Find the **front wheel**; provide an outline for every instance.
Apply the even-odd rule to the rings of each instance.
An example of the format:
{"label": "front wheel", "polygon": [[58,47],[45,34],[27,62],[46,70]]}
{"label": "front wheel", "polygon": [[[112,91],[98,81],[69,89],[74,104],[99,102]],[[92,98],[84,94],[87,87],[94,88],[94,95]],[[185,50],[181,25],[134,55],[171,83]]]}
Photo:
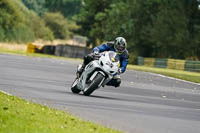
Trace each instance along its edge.
{"label": "front wheel", "polygon": [[80,91],[77,86],[78,80],[78,78],[76,78],[71,87],[71,90],[72,92],[77,94],[80,93],[81,89]]}
{"label": "front wheel", "polygon": [[100,73],[98,73],[92,82],[91,82],[87,88],[85,88],[85,90],[83,92],[84,95],[89,96],[94,90],[98,88],[99,84],[101,83],[104,78],[104,76]]}

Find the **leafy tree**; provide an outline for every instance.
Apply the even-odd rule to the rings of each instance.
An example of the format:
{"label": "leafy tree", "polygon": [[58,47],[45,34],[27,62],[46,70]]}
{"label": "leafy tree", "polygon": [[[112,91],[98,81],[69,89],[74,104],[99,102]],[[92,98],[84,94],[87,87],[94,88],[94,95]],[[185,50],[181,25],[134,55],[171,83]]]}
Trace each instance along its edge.
{"label": "leafy tree", "polygon": [[17,0],[9,1],[11,0],[0,0],[0,33],[1,35],[0,40],[3,41],[10,41],[25,42],[32,41],[38,38],[46,39],[48,40],[53,38],[53,34],[52,34],[51,30],[46,27],[44,22],[33,12],[27,9],[21,1]]}
{"label": "leafy tree", "polygon": [[34,12],[30,12],[28,16],[26,17],[28,17],[30,21],[29,20],[28,24],[33,31],[35,35],[35,36],[38,40],[39,38],[41,39],[48,40],[52,40],[54,39],[54,35],[52,30],[48,27],[46,25],[45,21],[36,14]]}
{"label": "leafy tree", "polygon": [[150,31],[150,36],[149,40],[152,41],[153,47],[153,52],[151,56],[160,57],[182,58],[184,58],[184,54],[186,51],[188,47],[189,41],[189,33],[187,29],[188,20],[185,15],[183,6],[182,2],[175,0],[171,0],[167,1],[163,2],[162,2],[159,8],[159,11],[157,15],[153,17],[153,23],[152,28]]}
{"label": "leafy tree", "polygon": [[82,5],[82,0],[46,0],[45,7],[48,8],[49,13],[50,12],[60,12],[66,17],[70,19],[76,14],[79,13],[81,5]]}
{"label": "leafy tree", "polygon": [[47,9],[46,7],[45,9],[45,6],[46,0],[22,0],[25,5],[31,10],[35,11],[37,14],[41,16],[43,14],[44,14],[45,11],[46,13]]}
{"label": "leafy tree", "polygon": [[[31,29],[27,28],[29,27],[25,25],[25,24],[27,20],[26,20],[25,16],[21,10],[19,4],[17,7],[17,0],[16,3],[8,0],[1,0],[0,3],[0,19],[1,31],[3,31],[5,38],[4,36],[3,41],[19,41],[17,42],[23,41],[32,40],[35,38],[33,34],[31,34],[32,33]],[[30,36],[29,36],[27,40],[27,38],[25,32],[26,32],[30,33]],[[14,20],[16,21],[13,21]]]}
{"label": "leafy tree", "polygon": [[141,55],[150,56],[150,55],[152,51],[152,45],[150,41],[148,41],[149,33],[149,29],[151,29],[152,25],[152,15],[156,14],[158,9],[159,1],[150,1],[130,0],[125,0],[127,1],[123,1],[111,4],[111,9],[110,9],[106,11],[108,15],[105,18],[103,26],[103,32],[105,35],[105,39],[109,40],[112,39],[117,36],[122,36],[126,38],[128,42],[128,48],[131,53],[134,52],[133,56],[135,57],[134,54],[139,55]]}
{"label": "leafy tree", "polygon": [[90,0],[85,0],[84,3],[82,10],[81,8],[81,12],[77,17],[77,23],[83,28],[78,32],[81,34],[90,38],[90,42],[95,46],[98,42],[98,40],[102,40],[104,37],[104,35],[101,30],[103,26],[104,22],[103,24],[104,19],[106,16],[105,11],[110,8],[110,4],[112,3],[112,0],[108,1],[109,0],[98,0],[94,1]]}
{"label": "leafy tree", "polygon": [[1,25],[0,27],[0,41],[3,41],[5,39],[5,35],[4,30]]}
{"label": "leafy tree", "polygon": [[64,39],[71,37],[73,35],[72,31],[78,29],[78,26],[74,23],[73,22],[66,19],[64,17],[61,13],[45,13],[43,17],[44,20],[47,26],[52,30],[55,37],[55,38]]}
{"label": "leafy tree", "polygon": [[90,41],[95,45],[99,42],[106,40],[111,40],[117,36],[123,36],[127,39],[128,43],[128,48],[130,52],[134,57],[138,55],[148,57],[161,57],[168,58],[166,57],[177,58],[186,58],[192,56],[199,56],[200,50],[199,52],[200,41],[199,37],[200,29],[200,11],[198,8],[198,0],[192,0],[190,1],[186,0],[182,1],[176,0],[147,0],[143,1],[139,0],[121,0],[101,1],[85,0],[85,4],[81,10],[81,12],[78,18],[78,22],[82,27],[81,34],[89,37]]}
{"label": "leafy tree", "polygon": [[200,61],[200,9],[197,7],[200,5],[200,1],[198,0],[191,0],[189,1],[187,0],[182,1],[184,2],[185,13],[188,19],[188,26],[190,42],[188,48],[190,50],[187,50],[186,55],[188,57],[191,59],[199,59]]}

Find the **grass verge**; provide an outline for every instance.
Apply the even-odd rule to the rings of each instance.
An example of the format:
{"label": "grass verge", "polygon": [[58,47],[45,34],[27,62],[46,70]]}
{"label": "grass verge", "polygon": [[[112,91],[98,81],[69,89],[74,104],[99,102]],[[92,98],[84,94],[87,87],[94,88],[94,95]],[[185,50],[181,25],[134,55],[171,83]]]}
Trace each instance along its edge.
{"label": "grass verge", "polygon": [[0,93],[0,132],[3,133],[91,133],[121,133],[118,131],[107,128],[85,121],[84,121],[69,114],[65,112],[53,109],[48,108],[47,106],[43,106],[29,102],[26,101],[18,98],[14,96],[9,96],[1,92]]}
{"label": "grass verge", "polygon": [[[131,69],[132,69],[140,71],[150,72],[172,77],[189,81],[197,83],[200,83],[200,73],[194,72],[183,71],[179,70],[165,69],[161,68],[157,68],[141,66],[132,65],[128,65],[128,68]],[[4,53],[15,54],[27,56],[37,57],[41,57],[54,58],[60,59],[75,60],[79,60],[79,61],[82,59],[75,59],[63,57],[59,57],[51,55],[39,54],[26,54],[26,51],[24,50],[13,50],[13,49],[11,50],[7,48],[2,48],[0,45],[0,53]]]}
{"label": "grass verge", "polygon": [[53,55],[42,54],[38,53],[31,53],[27,54],[25,50],[13,50],[5,48],[1,48],[0,46],[0,53],[5,54],[15,54],[25,56],[37,57],[52,58],[70,60],[76,60],[81,61],[81,59],[69,58],[65,57],[61,57]]}
{"label": "grass verge", "polygon": [[180,79],[189,81],[197,83],[200,83],[200,73],[195,72],[191,72],[178,70],[166,69],[160,68],[148,67],[144,66],[128,65],[128,69],[132,69],[140,71],[150,72],[164,75]]}

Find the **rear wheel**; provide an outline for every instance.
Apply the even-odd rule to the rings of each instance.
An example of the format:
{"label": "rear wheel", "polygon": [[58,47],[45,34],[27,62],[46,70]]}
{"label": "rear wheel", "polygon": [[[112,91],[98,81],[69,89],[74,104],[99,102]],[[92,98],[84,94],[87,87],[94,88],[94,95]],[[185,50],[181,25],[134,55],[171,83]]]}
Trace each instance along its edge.
{"label": "rear wheel", "polygon": [[77,78],[76,78],[71,87],[71,90],[72,92],[77,94],[80,93],[81,89],[80,91],[77,86],[78,80]]}
{"label": "rear wheel", "polygon": [[89,96],[94,90],[98,88],[98,86],[102,81],[104,77],[101,73],[98,73],[94,79],[89,85],[83,92],[84,95]]}

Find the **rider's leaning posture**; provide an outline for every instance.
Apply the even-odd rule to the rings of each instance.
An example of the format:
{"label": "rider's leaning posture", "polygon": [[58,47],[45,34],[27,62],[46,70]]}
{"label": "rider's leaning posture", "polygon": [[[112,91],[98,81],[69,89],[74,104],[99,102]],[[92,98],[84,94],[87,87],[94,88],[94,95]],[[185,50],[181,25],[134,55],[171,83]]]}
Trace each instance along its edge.
{"label": "rider's leaning posture", "polygon": [[128,54],[128,50],[126,49],[127,45],[126,40],[122,37],[117,37],[114,42],[109,42],[99,45],[101,46],[96,47],[93,49],[93,53],[89,54],[88,55],[84,57],[84,61],[82,67],[78,70],[78,74],[81,75],[86,65],[94,59],[94,55],[96,55],[101,52],[108,51],[113,51],[118,53],[120,62],[120,67],[117,75],[115,75],[111,81],[107,83],[107,85],[116,86],[114,87],[119,87],[121,83],[121,81],[120,74],[125,72],[128,63],[128,59],[129,55]]}

